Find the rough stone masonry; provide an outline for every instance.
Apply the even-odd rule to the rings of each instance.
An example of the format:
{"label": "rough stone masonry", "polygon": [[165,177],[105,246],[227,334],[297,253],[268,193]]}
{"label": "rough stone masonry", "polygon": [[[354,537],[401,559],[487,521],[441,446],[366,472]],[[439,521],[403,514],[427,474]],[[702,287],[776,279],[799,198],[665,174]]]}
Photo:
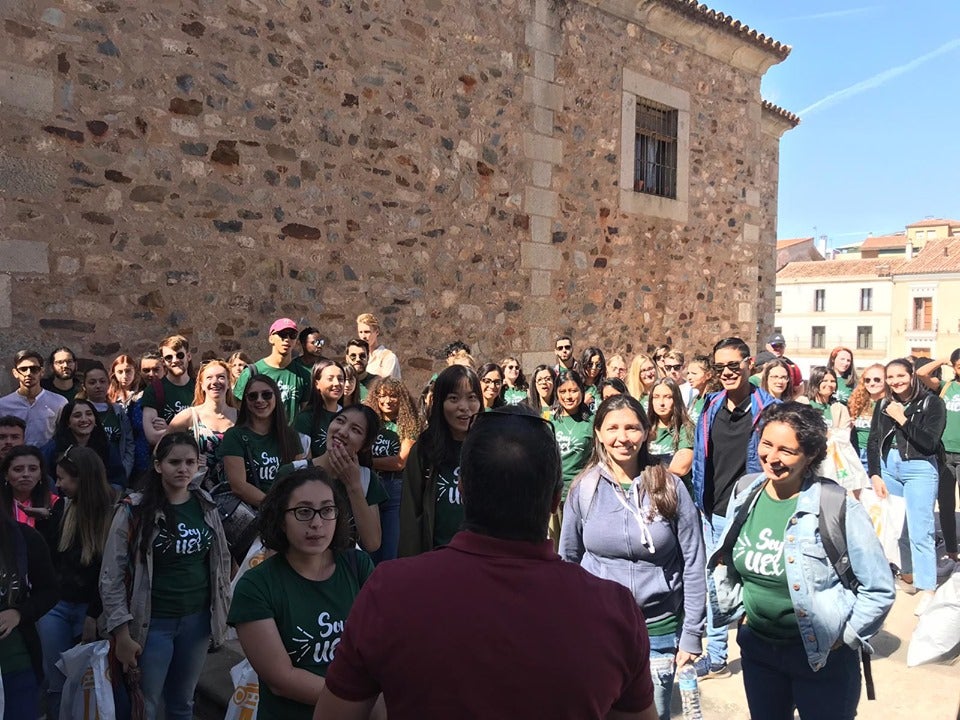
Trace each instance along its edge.
{"label": "rough stone masonry", "polygon": [[[0,348],[5,368],[14,349],[68,343],[82,355],[108,360],[119,351],[140,352],[173,330],[185,333],[200,352],[265,351],[265,326],[278,315],[317,325],[336,346],[354,334],[354,316],[369,309],[382,319],[385,340],[401,356],[407,376],[424,377],[444,343],[460,337],[483,359],[523,352],[526,363],[551,355],[554,334],[569,331],[578,343],[634,352],[665,339],[693,351],[730,332],[754,340],[772,324],[779,136],[795,123],[761,103],[760,76],[790,50],[764,43],[684,0],[257,0],[0,0]],[[689,195],[685,217],[677,219],[630,212],[621,199],[621,162],[635,139],[621,136],[621,108],[627,71],[676,88],[689,96]]]}

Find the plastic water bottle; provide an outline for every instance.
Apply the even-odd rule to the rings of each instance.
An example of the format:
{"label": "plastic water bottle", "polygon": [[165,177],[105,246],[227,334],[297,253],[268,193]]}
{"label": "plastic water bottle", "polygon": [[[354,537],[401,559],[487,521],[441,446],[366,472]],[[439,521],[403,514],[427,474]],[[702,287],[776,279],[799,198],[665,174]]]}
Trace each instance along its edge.
{"label": "plastic water bottle", "polygon": [[696,670],[693,664],[687,664],[680,668],[676,676],[682,703],[682,716],[684,720],[702,720],[703,716],[701,708],[699,687]]}

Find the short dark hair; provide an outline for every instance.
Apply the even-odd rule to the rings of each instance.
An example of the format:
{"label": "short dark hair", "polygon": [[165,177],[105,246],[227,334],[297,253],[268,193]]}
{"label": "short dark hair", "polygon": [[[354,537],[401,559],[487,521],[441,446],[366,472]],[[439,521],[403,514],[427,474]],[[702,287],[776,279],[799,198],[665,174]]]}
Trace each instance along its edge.
{"label": "short dark hair", "polygon": [[563,334],[556,337],[555,344],[560,341],[565,340],[570,341],[572,346],[572,339],[569,335]]}
{"label": "short dark hair", "polygon": [[446,345],[443,350],[444,357],[447,358],[461,351],[470,354],[471,350],[470,346],[463,342],[464,341],[457,340]]}
{"label": "short dark hair", "polygon": [[16,416],[10,415],[3,416],[0,416],[0,427],[19,427],[25,434],[26,428],[26,424],[24,420]]}
{"label": "short dark hair", "polygon": [[619,394],[627,394],[628,390],[625,384],[621,379],[614,377],[605,377],[596,388],[602,397],[603,390],[607,387],[613,388]]}
{"label": "short dark hair", "polygon": [[953,350],[950,356],[950,362],[955,365],[960,359],[960,347]]}
{"label": "short dark hair", "polygon": [[359,347],[365,350],[369,354],[370,350],[369,345],[366,341],[358,338],[353,338],[346,343],[346,348],[353,346]]}
{"label": "short dark hair", "polygon": [[307,337],[311,334],[316,334],[320,332],[318,329],[312,326],[308,326],[301,330],[298,336],[298,341],[301,346],[305,344]]}
{"label": "short dark hair", "polygon": [[284,530],[287,506],[291,495],[296,489],[308,482],[322,482],[331,489],[338,512],[335,530],[329,548],[335,552],[346,550],[351,544],[350,511],[349,504],[337,485],[322,468],[312,466],[294,472],[275,482],[266,495],[259,508],[258,529],[264,546],[279,553],[285,553],[289,548],[289,541]]}
{"label": "short dark hair", "polygon": [[460,478],[463,494],[464,528],[482,534],[503,539],[542,542],[546,537],[547,526],[554,499],[563,487],[559,449],[551,425],[530,408],[520,405],[512,405],[478,415],[464,442],[461,453]]}
{"label": "short dark hair", "polygon": [[27,349],[18,351],[14,356],[13,362],[14,366],[19,365],[23,360],[31,358],[37,360],[40,365],[44,366],[44,359],[40,353],[35,350]]}
{"label": "short dark hair", "polygon": [[751,353],[750,349],[745,341],[738,337],[727,337],[716,343],[712,349],[711,358],[715,360],[716,354],[720,349],[733,348],[739,351],[743,359],[750,357]]}
{"label": "short dark hair", "polygon": [[793,401],[769,405],[761,414],[759,419],[760,435],[769,423],[776,422],[783,423],[791,427],[796,435],[799,444],[805,456],[811,460],[810,468],[817,468],[826,456],[827,448],[827,429],[821,413],[810,405]]}

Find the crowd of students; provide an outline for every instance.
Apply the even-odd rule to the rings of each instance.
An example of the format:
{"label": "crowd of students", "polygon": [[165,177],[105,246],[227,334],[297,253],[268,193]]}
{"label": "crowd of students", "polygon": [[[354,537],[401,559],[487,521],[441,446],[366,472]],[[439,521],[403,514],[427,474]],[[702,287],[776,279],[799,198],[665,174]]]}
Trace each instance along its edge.
{"label": "crowd of students", "polygon": [[[0,661],[8,718],[36,717],[42,689],[48,717],[57,717],[63,678],[55,666],[60,653],[78,642],[109,636],[115,661],[143,696],[148,719],[164,704],[167,718],[192,718],[193,695],[208,649],[220,645],[229,622],[261,681],[260,718],[310,718],[354,600],[376,564],[449,545],[465,522],[459,465],[463,445],[478,415],[523,405],[550,423],[560,455],[561,501],[551,515],[547,533],[562,558],[630,589],[647,622],[656,716],[668,718],[675,671],[690,662],[702,678],[727,676],[727,622],[738,618],[745,686],[753,717],[778,717],[798,706],[802,717],[852,717],[860,694],[859,650],[879,628],[893,600],[893,580],[854,487],[849,489],[846,535],[859,588],[842,587],[815,533],[821,484],[817,475],[830,436],[842,435],[856,448],[877,496],[903,495],[907,509],[898,579],[904,592],[922,592],[921,614],[957,549],[954,497],[960,465],[960,382],[940,380],[943,365],[960,378],[960,349],[941,362],[903,359],[857,369],[851,349],[838,348],[804,380],[776,334],[755,358],[742,340],[727,337],[706,353],[690,356],[665,344],[628,359],[591,345],[578,354],[570,336],[556,338],[556,363],[537,365],[527,376],[516,356],[478,364],[464,342],[446,348],[446,367],[415,394],[403,383],[399,358],[381,342],[378,318],[365,312],[340,358],[325,357],[321,332],[281,317],[267,328],[269,354],[254,363],[243,351],[194,366],[189,339],[173,334],[139,358],[120,353],[107,368],[59,346],[47,357],[26,349],[14,356],[15,392],[0,398],[1,551]],[[269,559],[230,582],[258,539]],[[938,500],[944,550],[937,545],[934,508]],[[386,712],[381,699],[371,716]]]}

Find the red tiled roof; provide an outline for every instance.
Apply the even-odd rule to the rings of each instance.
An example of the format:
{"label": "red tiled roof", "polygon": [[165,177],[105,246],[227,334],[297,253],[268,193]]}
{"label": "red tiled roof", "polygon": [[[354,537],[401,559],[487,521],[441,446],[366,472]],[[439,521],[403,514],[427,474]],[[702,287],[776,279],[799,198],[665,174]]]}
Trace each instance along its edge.
{"label": "red tiled roof", "polygon": [[807,261],[792,262],[777,272],[777,280],[828,278],[841,279],[845,277],[886,277],[897,271],[904,261],[900,259],[883,258],[878,259]]}
{"label": "red tiled roof", "polygon": [[896,270],[896,275],[926,274],[952,272],[960,272],[960,238],[943,238],[928,241],[922,251],[912,259],[905,262]]}
{"label": "red tiled roof", "polygon": [[960,227],[960,221],[949,219],[939,219],[935,218],[933,219],[925,219],[908,225],[905,227],[910,228],[935,227],[939,226]]}
{"label": "red tiled roof", "polygon": [[898,248],[904,249],[907,239],[905,234],[896,234],[892,235],[867,237],[860,246],[861,253],[864,250],[876,250]]}
{"label": "red tiled roof", "polygon": [[776,249],[779,251],[805,242],[811,242],[815,239],[812,237],[806,237],[802,238],[796,238],[780,240],[777,241]]}
{"label": "red tiled roof", "polygon": [[784,119],[792,125],[792,127],[796,127],[801,121],[799,116],[777,105],[766,100],[762,100],[762,109]]}
{"label": "red tiled roof", "polygon": [[664,5],[696,21],[718,28],[735,35],[782,60],[788,56],[792,48],[763,34],[730,16],[718,11],[713,10],[695,0],[658,0]]}

